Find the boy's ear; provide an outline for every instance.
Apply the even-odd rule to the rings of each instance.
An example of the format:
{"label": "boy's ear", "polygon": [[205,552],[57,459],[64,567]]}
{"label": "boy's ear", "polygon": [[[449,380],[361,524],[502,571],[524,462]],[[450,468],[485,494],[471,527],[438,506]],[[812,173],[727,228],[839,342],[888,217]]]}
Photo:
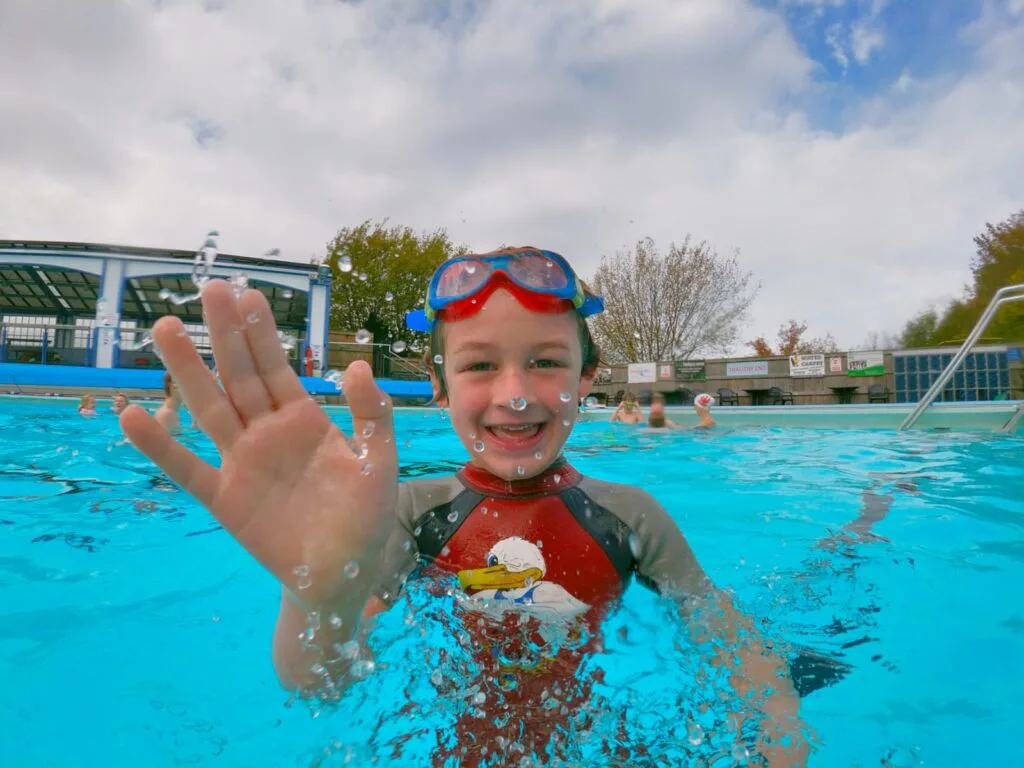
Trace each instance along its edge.
{"label": "boy's ear", "polygon": [[442,388],[440,382],[437,377],[433,365],[428,370],[432,391],[432,398],[431,403],[436,404],[441,407],[448,407],[449,404],[447,395],[442,393]]}
{"label": "boy's ear", "polygon": [[587,370],[585,368],[581,374],[579,387],[578,390],[578,396],[581,398],[586,398],[591,392],[597,370],[595,366]]}

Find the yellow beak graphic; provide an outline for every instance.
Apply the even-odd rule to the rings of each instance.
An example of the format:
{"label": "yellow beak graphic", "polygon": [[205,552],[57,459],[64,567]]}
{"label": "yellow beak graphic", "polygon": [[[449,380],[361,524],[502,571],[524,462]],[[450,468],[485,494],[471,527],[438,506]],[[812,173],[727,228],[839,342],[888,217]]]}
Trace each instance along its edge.
{"label": "yellow beak graphic", "polygon": [[543,575],[541,569],[534,567],[522,571],[510,572],[504,564],[487,568],[463,570],[458,573],[459,582],[464,590],[503,589],[513,589],[523,587],[530,583],[540,580]]}

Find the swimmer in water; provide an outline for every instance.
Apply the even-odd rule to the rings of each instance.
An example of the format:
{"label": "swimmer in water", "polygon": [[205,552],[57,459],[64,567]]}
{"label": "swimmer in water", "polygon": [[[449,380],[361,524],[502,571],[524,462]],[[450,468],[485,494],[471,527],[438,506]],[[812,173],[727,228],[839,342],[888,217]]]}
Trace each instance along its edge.
{"label": "swimmer in water", "polygon": [[[666,417],[665,408],[665,397],[660,393],[654,393],[649,411],[647,426],[651,429],[680,429],[679,425]],[[709,428],[717,425],[711,416],[709,409],[714,400],[708,395],[703,395],[704,400],[700,395],[695,399],[694,410],[698,417],[698,423],[692,428]]]}
{"label": "swimmer in water", "polygon": [[114,414],[119,415],[127,408],[130,403],[129,398],[122,393],[117,393],[113,399],[112,410]]}
{"label": "swimmer in water", "polygon": [[[283,352],[265,294],[252,288],[238,294],[222,279],[207,282],[201,299],[224,388],[219,387],[174,316],[160,318],[152,333],[188,407],[221,454],[218,468],[191,452],[142,409],[129,406],[120,423],[133,444],[211,512],[225,530],[281,583],[272,658],[281,683],[303,695],[338,697],[353,680],[349,642],[359,643],[368,623],[400,600],[408,578],[441,579],[464,594],[459,613],[481,681],[509,680],[500,697],[512,720],[458,715],[453,742],[437,745],[432,765],[480,765],[515,742],[528,762],[558,758],[575,715],[585,714],[594,681],[585,666],[600,645],[602,623],[634,581],[661,594],[676,610],[681,642],[721,671],[723,696],[743,703],[742,719],[756,732],[750,747],[769,768],[806,766],[809,748],[787,659],[763,639],[759,623],[737,610],[729,593],[716,587],[698,562],[681,530],[655,498],[641,489],[584,476],[562,454],[576,418],[576,397],[589,394],[600,357],[586,320],[603,309],[603,300],[589,291],[562,256],[530,247],[450,258],[439,266],[429,284],[425,307],[406,316],[409,329],[429,334],[434,395],[470,458],[457,473],[401,481],[391,400],[378,388],[366,361],[356,361],[345,370],[345,392],[353,418],[353,444],[303,387]],[[582,643],[557,643],[540,668],[530,664],[534,639],[567,630]],[[552,690],[580,691],[561,708],[548,706]],[[312,612],[332,620],[316,623],[315,642],[307,642]]]}
{"label": "swimmer in water", "polygon": [[78,408],[79,415],[87,417],[92,417],[97,415],[96,406],[96,397],[91,394],[85,394],[81,396]]}
{"label": "swimmer in water", "polygon": [[163,378],[163,386],[165,394],[165,401],[158,409],[154,416],[157,422],[169,432],[173,433],[181,431],[180,409],[182,404],[181,398],[170,372],[166,372]]}
{"label": "swimmer in water", "polygon": [[624,395],[622,400],[609,421],[627,424],[637,424],[642,423],[643,415],[635,394],[628,390]]}

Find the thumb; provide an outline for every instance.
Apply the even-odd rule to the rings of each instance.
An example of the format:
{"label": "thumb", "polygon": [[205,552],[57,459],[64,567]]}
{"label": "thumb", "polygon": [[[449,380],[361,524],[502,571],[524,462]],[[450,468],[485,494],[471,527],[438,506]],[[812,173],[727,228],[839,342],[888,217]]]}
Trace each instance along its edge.
{"label": "thumb", "polygon": [[353,419],[353,442],[360,446],[365,443],[371,450],[375,449],[379,451],[388,446],[394,449],[393,405],[390,398],[375,383],[371,368],[365,361],[357,360],[349,365],[345,372],[343,383],[343,388]]}

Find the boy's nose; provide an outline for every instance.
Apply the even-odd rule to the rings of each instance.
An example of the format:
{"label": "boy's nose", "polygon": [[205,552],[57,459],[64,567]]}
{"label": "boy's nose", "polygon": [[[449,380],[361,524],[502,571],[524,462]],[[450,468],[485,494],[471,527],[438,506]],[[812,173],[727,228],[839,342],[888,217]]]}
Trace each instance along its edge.
{"label": "boy's nose", "polygon": [[520,411],[524,410],[535,401],[534,393],[529,385],[529,379],[525,371],[514,369],[508,369],[502,372],[496,380],[492,392],[494,404],[500,407],[510,408],[515,411]]}

